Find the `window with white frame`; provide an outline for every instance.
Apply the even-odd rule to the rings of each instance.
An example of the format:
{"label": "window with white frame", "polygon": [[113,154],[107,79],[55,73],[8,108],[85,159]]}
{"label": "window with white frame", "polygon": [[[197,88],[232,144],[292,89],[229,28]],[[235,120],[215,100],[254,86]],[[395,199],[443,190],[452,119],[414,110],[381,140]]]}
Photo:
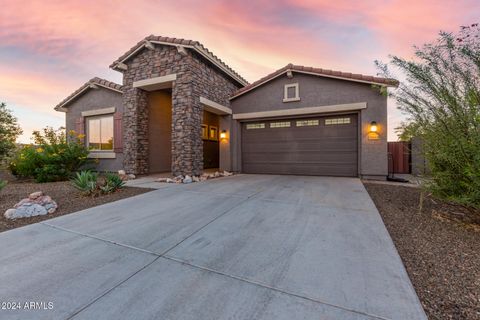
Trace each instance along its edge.
{"label": "window with white frame", "polygon": [[319,124],[319,120],[318,120],[314,119],[316,120],[300,120],[296,121],[296,125],[297,127],[312,126],[318,126]]}
{"label": "window with white frame", "polygon": [[294,83],[292,84],[285,84],[284,89],[284,97],[283,102],[289,102],[298,101],[300,100],[299,93],[299,85],[298,83]]}
{"label": "window with white frame", "polygon": [[86,120],[87,128],[87,138],[88,148],[92,151],[113,151],[113,115],[107,115],[103,116],[88,117]]}
{"label": "window with white frame", "polygon": [[247,130],[256,129],[264,129],[265,127],[265,123],[254,123],[250,124],[247,124],[246,127]]}
{"label": "window with white frame", "polygon": [[290,123],[289,121],[286,121],[282,122],[274,122],[270,123],[270,128],[281,128],[290,127]]}
{"label": "window with white frame", "polygon": [[326,119],[325,121],[325,125],[333,125],[346,124],[350,124],[351,122],[350,118],[332,118],[330,119]]}

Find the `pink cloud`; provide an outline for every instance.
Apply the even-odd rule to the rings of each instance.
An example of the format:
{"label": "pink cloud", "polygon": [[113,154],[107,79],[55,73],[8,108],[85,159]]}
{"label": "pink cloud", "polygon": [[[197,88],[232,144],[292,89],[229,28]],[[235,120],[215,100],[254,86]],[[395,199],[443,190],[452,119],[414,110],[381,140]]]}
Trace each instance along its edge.
{"label": "pink cloud", "polygon": [[36,112],[55,114],[51,108],[87,80],[96,75],[119,81],[121,75],[109,70],[107,66],[146,35],[154,34],[198,40],[251,82],[290,62],[354,72],[375,74],[373,59],[385,59],[388,53],[411,55],[411,45],[432,41],[439,30],[456,31],[460,25],[475,22],[470,20],[477,17],[480,10],[480,2],[473,0],[445,1],[427,0],[352,1],[348,0],[289,0],[248,2],[237,0],[191,1],[187,0],[167,1],[29,1],[3,0],[0,12],[0,98]]}

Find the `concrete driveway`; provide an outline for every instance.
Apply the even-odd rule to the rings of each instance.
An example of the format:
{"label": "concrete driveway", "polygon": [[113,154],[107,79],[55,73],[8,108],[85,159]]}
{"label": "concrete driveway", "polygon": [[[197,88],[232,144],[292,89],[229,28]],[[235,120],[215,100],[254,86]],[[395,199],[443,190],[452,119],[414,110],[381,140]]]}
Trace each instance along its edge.
{"label": "concrete driveway", "polygon": [[[358,179],[342,178],[257,175],[240,175],[187,185],[170,185],[155,191],[0,234],[0,295],[2,302],[19,303],[22,310],[0,310],[0,319],[305,319],[427,319],[395,248],[371,199]],[[40,302],[32,309],[25,309],[25,302]]]}

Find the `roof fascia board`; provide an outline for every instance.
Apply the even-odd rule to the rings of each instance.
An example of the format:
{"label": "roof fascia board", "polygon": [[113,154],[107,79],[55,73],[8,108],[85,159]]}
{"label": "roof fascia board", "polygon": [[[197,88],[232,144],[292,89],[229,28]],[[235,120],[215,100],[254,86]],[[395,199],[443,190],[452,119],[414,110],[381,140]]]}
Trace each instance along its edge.
{"label": "roof fascia board", "polygon": [[70,103],[70,102],[76,98],[84,92],[89,89],[91,89],[89,85],[87,85],[87,86],[78,92],[78,93],[71,97],[66,101],[60,105],[55,108],[56,109],[65,109],[64,106]]}
{"label": "roof fascia board", "polygon": [[266,80],[252,87],[247,90],[240,93],[229,98],[229,100],[231,100],[237,97],[254,89],[266,83],[275,79],[280,76],[289,71],[290,70],[285,70],[285,71],[278,74],[273,77]]}
{"label": "roof fascia board", "polygon": [[381,83],[373,81],[369,81],[354,79],[343,77],[341,77],[330,75],[321,74],[313,72],[304,71],[288,69],[284,71],[275,76],[264,81],[254,86],[247,90],[237,94],[229,98],[231,100],[248,92],[268,82],[269,82],[282,75],[289,72],[298,73],[308,74],[313,75],[320,77],[324,77],[337,79],[342,80],[362,83],[382,86],[383,87],[394,87],[394,85],[384,84],[386,83]]}
{"label": "roof fascia board", "polygon": [[84,88],[77,93],[59,106],[55,107],[55,110],[60,111],[64,111],[65,113],[68,109],[63,107],[68,104],[76,98],[84,93],[86,90],[91,89],[97,89],[91,86],[94,85],[98,87],[102,87],[106,89],[110,90],[123,94],[123,91],[113,88],[100,84],[96,82],[94,82],[84,86],[86,87]]}
{"label": "roof fascia board", "polygon": [[[234,74],[213,58],[201,48],[197,46],[178,44],[167,42],[161,41],[151,40],[147,42],[152,44],[156,44],[172,46],[178,47],[189,48],[194,50],[200,54],[231,77],[236,81],[243,85],[248,85],[248,82],[244,81]],[[140,47],[135,50],[125,58],[117,62],[123,63],[138,52],[140,50],[146,46],[146,43],[143,43]]]}

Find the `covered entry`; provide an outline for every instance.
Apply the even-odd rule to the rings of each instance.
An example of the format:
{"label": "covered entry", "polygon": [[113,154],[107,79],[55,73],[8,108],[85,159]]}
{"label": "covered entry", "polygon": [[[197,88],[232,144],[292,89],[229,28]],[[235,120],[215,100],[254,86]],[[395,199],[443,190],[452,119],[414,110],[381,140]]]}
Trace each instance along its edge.
{"label": "covered entry", "polygon": [[357,118],[356,114],[286,119],[249,122],[242,123],[242,172],[249,173],[287,174],[308,175],[345,176],[358,176],[358,137]]}

